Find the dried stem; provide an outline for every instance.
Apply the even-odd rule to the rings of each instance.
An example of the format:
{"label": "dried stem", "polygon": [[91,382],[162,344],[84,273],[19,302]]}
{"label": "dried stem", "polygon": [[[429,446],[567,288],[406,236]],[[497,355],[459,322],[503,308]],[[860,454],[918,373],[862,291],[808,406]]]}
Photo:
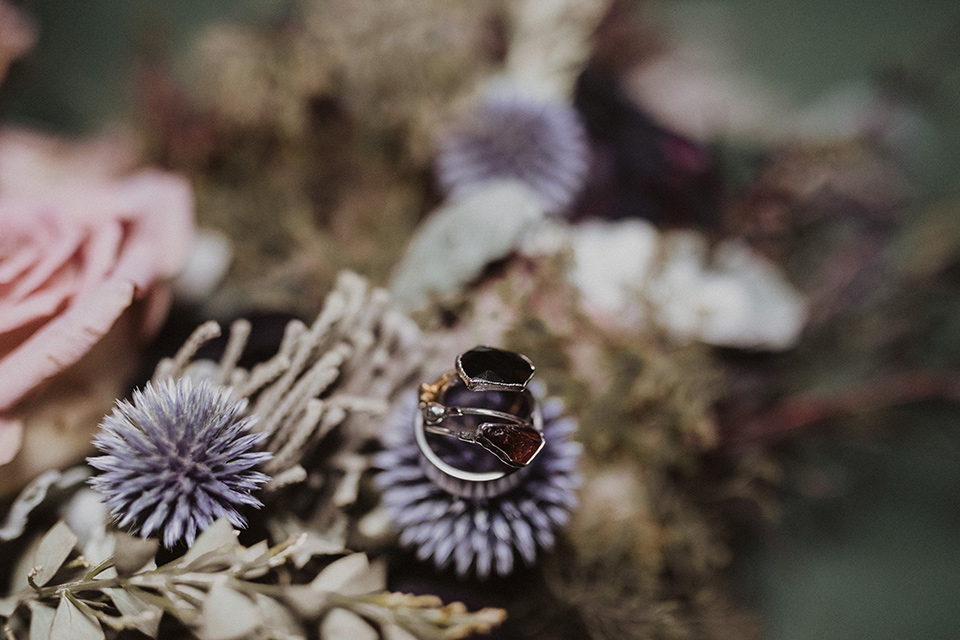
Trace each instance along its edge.
{"label": "dried stem", "polygon": [[758,443],[769,444],[787,439],[816,425],[838,418],[930,399],[960,400],[960,374],[953,372],[941,372],[917,370],[893,374],[857,384],[832,395],[826,396],[801,395],[789,398],[773,409],[748,419],[735,428],[725,441],[731,447]]}

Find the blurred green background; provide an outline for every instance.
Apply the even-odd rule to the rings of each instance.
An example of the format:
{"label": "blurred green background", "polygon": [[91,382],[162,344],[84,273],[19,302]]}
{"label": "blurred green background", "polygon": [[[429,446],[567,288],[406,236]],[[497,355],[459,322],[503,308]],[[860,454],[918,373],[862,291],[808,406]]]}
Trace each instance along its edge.
{"label": "blurred green background", "polygon": [[[879,424],[860,423],[843,432],[812,434],[783,450],[787,474],[780,525],[743,543],[731,574],[740,597],[760,614],[769,640],[944,638],[960,637],[960,411],[948,404],[932,403],[900,410]],[[908,169],[917,189],[916,207],[935,200],[955,200],[960,180],[960,4],[954,0],[856,0],[799,2],[784,0],[731,0],[710,3],[674,0],[655,7],[675,32],[698,38],[722,27],[739,47],[743,71],[756,75],[803,106],[842,86],[872,83],[888,68],[906,68],[923,80],[922,125],[916,129]],[[285,2],[246,0],[37,0],[25,3],[41,29],[36,50],[15,68],[0,94],[0,118],[69,135],[93,131],[130,113],[131,106],[131,64],[140,46],[161,41],[172,55],[188,51],[192,36],[204,25],[217,19],[270,20],[290,9]]]}

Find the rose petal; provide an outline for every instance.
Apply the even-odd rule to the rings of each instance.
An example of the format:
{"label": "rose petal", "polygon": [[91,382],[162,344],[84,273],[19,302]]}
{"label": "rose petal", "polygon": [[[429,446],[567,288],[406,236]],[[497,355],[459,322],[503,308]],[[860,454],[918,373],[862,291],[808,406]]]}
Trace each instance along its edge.
{"label": "rose petal", "polygon": [[34,45],[37,35],[37,31],[35,26],[22,10],[6,1],[0,0],[0,49],[9,60],[21,55]]}
{"label": "rose petal", "polygon": [[64,285],[45,289],[41,292],[29,297],[23,301],[9,304],[0,300],[0,346],[3,342],[3,334],[21,327],[36,320],[52,315],[72,291],[72,286]]}
{"label": "rose petal", "polygon": [[94,229],[90,237],[84,245],[82,267],[78,291],[82,293],[97,285],[105,279],[114,267],[123,238],[123,231],[119,222],[112,221],[101,225]]}
{"label": "rose petal", "polygon": [[0,465],[8,463],[15,457],[21,446],[23,437],[23,423],[19,420],[0,417]]}
{"label": "rose petal", "polygon": [[18,280],[9,296],[12,300],[20,300],[34,292],[51,278],[55,272],[62,268],[78,250],[83,240],[83,233],[78,228],[64,228],[56,235],[52,245],[46,247],[41,259],[30,270]]}
{"label": "rose petal", "polygon": [[155,270],[152,279],[173,277],[184,264],[191,248],[194,234],[192,191],[188,181],[178,176],[157,171],[148,170],[140,172],[126,181],[117,196],[117,207],[122,217],[136,220],[129,243],[133,245],[142,242],[149,246],[153,260],[152,265]]}
{"label": "rose petal", "polygon": [[12,283],[14,279],[20,276],[30,268],[37,263],[40,258],[40,253],[37,246],[29,244],[26,246],[17,247],[12,256],[0,256],[0,285],[6,285]]}
{"label": "rose petal", "polygon": [[37,30],[31,22],[19,8],[7,2],[0,0],[0,81],[5,76],[7,68],[12,61],[18,58],[34,45],[37,35]]}
{"label": "rose petal", "polygon": [[23,396],[41,382],[54,375],[78,360],[108,331],[119,316],[131,303],[134,291],[134,283],[124,279],[111,279],[80,297],[60,315],[48,322],[25,341],[0,360],[0,411],[9,409]]}
{"label": "rose petal", "polygon": [[139,334],[145,340],[152,338],[161,328],[172,305],[173,295],[170,285],[161,282],[150,289],[143,303],[142,317]]}
{"label": "rose petal", "polygon": [[13,407],[34,387],[79,360],[106,333],[135,297],[151,294],[148,323],[154,329],[170,300],[156,289],[180,269],[192,245],[193,203],[189,182],[177,176],[153,170],[140,171],[128,177],[116,177],[118,144],[93,142],[79,145],[36,133],[0,128],[0,228],[4,229],[0,268],[10,281],[0,286],[0,411]]}
{"label": "rose petal", "polygon": [[102,185],[133,169],[138,157],[135,144],[121,136],[102,136],[78,143],[67,141],[44,133],[15,127],[0,127],[0,192],[5,197],[45,197],[50,200],[60,197],[69,205],[75,204],[72,199],[94,185]]}

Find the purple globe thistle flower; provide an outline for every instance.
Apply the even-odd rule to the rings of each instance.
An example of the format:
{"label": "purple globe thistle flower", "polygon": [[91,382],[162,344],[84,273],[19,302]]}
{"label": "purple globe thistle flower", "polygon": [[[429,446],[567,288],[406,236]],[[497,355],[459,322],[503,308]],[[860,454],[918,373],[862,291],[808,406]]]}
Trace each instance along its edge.
{"label": "purple globe thistle flower", "polygon": [[[386,509],[400,533],[400,545],[416,549],[417,559],[430,560],[441,570],[453,564],[456,573],[462,578],[472,571],[483,580],[493,571],[502,576],[512,573],[517,553],[528,566],[535,561],[537,549],[550,550],[555,542],[554,532],[566,524],[570,511],[578,504],[575,491],[581,480],[577,467],[582,447],[569,439],[577,424],[575,419],[563,415],[563,401],[550,397],[541,402],[546,445],[518,485],[506,493],[492,498],[464,498],[449,493],[432,482],[424,473],[412,426],[417,408],[415,395],[410,395],[395,413],[386,439],[387,449],[376,457],[375,466],[384,470],[375,477]],[[487,452],[476,447],[462,450],[464,456],[490,456]],[[466,468],[462,459],[456,466]]]}
{"label": "purple globe thistle flower", "polygon": [[584,184],[587,175],[589,148],[586,131],[577,112],[566,103],[501,93],[493,95],[453,128],[440,142],[436,164],[438,178],[443,188],[452,196],[458,197],[491,180],[512,178],[524,183],[537,193],[549,213],[558,213],[569,207]]}
{"label": "purple globe thistle flower", "polygon": [[233,399],[229,388],[212,386],[207,380],[195,385],[188,377],[148,385],[134,392],[133,402],[119,401],[111,414],[105,417],[93,444],[104,455],[88,458],[88,462],[103,473],[91,479],[91,486],[102,494],[119,527],[127,527],[144,538],[157,535],[168,549],[182,540],[191,546],[196,536],[223,515],[235,526],[242,529],[247,523],[237,510],[239,506],[261,507],[262,503],[249,494],[270,478],[252,468],[269,459],[272,453],[252,450],[267,436],[262,433],[247,434],[255,419],[244,416],[247,401]]}

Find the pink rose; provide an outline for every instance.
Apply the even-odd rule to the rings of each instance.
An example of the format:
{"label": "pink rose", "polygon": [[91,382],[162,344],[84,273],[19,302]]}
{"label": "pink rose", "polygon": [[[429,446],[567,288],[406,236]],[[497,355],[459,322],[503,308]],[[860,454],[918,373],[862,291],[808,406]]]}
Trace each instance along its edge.
{"label": "pink rose", "polygon": [[[8,462],[16,455],[26,419],[23,412],[41,385],[78,364],[114,327],[142,338],[155,330],[165,315],[168,301],[167,288],[159,286],[182,267],[191,245],[193,230],[192,194],[188,183],[178,176],[154,170],[129,171],[135,157],[129,146],[108,138],[76,145],[31,132],[0,129],[0,465]],[[121,367],[100,354],[101,367]],[[133,321],[127,311],[136,309]]]}
{"label": "pink rose", "polygon": [[3,78],[10,63],[21,56],[32,47],[36,39],[36,30],[33,24],[19,8],[7,2],[0,0],[0,81]]}

